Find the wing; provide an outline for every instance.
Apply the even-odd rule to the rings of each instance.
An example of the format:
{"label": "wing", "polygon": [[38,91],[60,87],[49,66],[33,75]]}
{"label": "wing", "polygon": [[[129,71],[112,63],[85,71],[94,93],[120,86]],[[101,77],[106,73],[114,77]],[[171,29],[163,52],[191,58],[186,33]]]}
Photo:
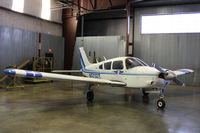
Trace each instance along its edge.
{"label": "wing", "polygon": [[107,79],[99,79],[86,77],[80,76],[64,75],[60,74],[46,73],[44,72],[30,71],[18,69],[6,69],[3,71],[7,74],[12,75],[16,75],[26,77],[35,77],[51,79],[64,80],[70,80],[86,82],[94,83],[99,84],[105,84],[119,86],[126,86],[126,84],[122,82],[106,80]]}
{"label": "wing", "polygon": [[192,70],[190,69],[179,69],[172,72],[175,74],[176,74],[176,76],[184,75],[185,74],[189,74],[195,71]]}
{"label": "wing", "polygon": [[57,73],[79,73],[83,71],[80,70],[54,70],[50,72]]}

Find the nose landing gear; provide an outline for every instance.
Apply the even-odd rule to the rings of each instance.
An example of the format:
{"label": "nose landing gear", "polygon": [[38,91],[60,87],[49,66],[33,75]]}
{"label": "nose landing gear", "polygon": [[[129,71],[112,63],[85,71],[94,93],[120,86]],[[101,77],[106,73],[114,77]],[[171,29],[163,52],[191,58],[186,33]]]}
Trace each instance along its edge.
{"label": "nose landing gear", "polygon": [[165,108],[166,104],[167,103],[163,100],[164,96],[164,89],[166,88],[167,84],[166,84],[160,89],[160,93],[159,97],[160,97],[158,101],[157,100],[157,105],[158,109],[164,110],[163,109]]}
{"label": "nose landing gear", "polygon": [[166,105],[165,101],[163,99],[159,99],[157,102],[157,105],[158,109],[164,109]]}

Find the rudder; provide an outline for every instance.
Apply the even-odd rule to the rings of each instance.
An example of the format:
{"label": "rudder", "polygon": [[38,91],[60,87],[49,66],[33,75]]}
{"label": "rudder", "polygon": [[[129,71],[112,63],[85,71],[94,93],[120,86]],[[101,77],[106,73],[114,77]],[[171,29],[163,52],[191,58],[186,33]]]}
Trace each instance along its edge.
{"label": "rudder", "polygon": [[81,47],[79,48],[80,56],[80,60],[82,68],[84,68],[89,65],[91,64],[88,60],[88,59],[84,50],[83,47]]}

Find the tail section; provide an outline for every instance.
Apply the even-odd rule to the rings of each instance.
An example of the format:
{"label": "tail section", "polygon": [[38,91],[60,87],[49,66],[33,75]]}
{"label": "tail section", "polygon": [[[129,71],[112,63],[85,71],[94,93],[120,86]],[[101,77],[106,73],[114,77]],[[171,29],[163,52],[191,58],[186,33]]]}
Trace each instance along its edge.
{"label": "tail section", "polygon": [[88,59],[84,50],[83,47],[81,47],[79,48],[80,56],[80,60],[82,68],[84,68],[89,65],[91,64],[88,60]]}

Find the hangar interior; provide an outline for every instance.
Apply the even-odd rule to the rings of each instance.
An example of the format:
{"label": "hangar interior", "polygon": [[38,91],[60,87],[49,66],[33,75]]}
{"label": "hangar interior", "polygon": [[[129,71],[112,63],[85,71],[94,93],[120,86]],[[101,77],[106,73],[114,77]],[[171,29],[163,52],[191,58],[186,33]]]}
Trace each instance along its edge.
{"label": "hangar interior", "polygon": [[[74,132],[88,133],[93,132],[98,133],[102,132],[109,133],[132,132],[173,133],[177,132],[184,133],[200,133],[200,87],[200,25],[199,21],[200,13],[200,4],[199,0],[33,0],[0,0],[0,124],[0,132]],[[50,72],[53,70],[81,70],[79,47],[83,46],[90,62],[93,63],[103,61],[105,56],[108,59],[118,57],[127,56],[140,58],[151,66],[153,62],[164,68],[175,70],[185,68],[194,70],[193,73],[178,78],[185,83],[185,87],[180,86],[173,83],[166,88],[165,93],[165,97],[167,104],[164,110],[157,109],[156,102],[158,98],[158,94],[151,94],[147,97],[143,96],[140,89],[119,87],[114,87],[107,85],[98,85],[92,86],[96,97],[92,103],[87,101],[86,95],[89,84],[85,82],[66,80],[42,80],[38,79],[6,75],[3,71],[7,68],[15,68],[45,72]],[[168,27],[168,29],[180,30],[171,32],[161,32],[158,30],[166,27],[161,25],[176,21],[175,18],[171,19],[150,21],[147,24],[153,25],[157,22],[156,28],[146,28],[154,30],[150,32],[144,30],[143,19],[150,17],[160,17],[176,15],[177,18],[183,15],[191,15],[178,22],[177,27]],[[185,26],[189,32],[186,32],[178,27],[184,24],[189,24]],[[197,22],[193,26],[193,31],[188,30],[191,26],[189,21]],[[72,73],[68,72],[62,74],[75,75],[80,76],[80,73]],[[195,19],[190,17],[196,15]]]}

